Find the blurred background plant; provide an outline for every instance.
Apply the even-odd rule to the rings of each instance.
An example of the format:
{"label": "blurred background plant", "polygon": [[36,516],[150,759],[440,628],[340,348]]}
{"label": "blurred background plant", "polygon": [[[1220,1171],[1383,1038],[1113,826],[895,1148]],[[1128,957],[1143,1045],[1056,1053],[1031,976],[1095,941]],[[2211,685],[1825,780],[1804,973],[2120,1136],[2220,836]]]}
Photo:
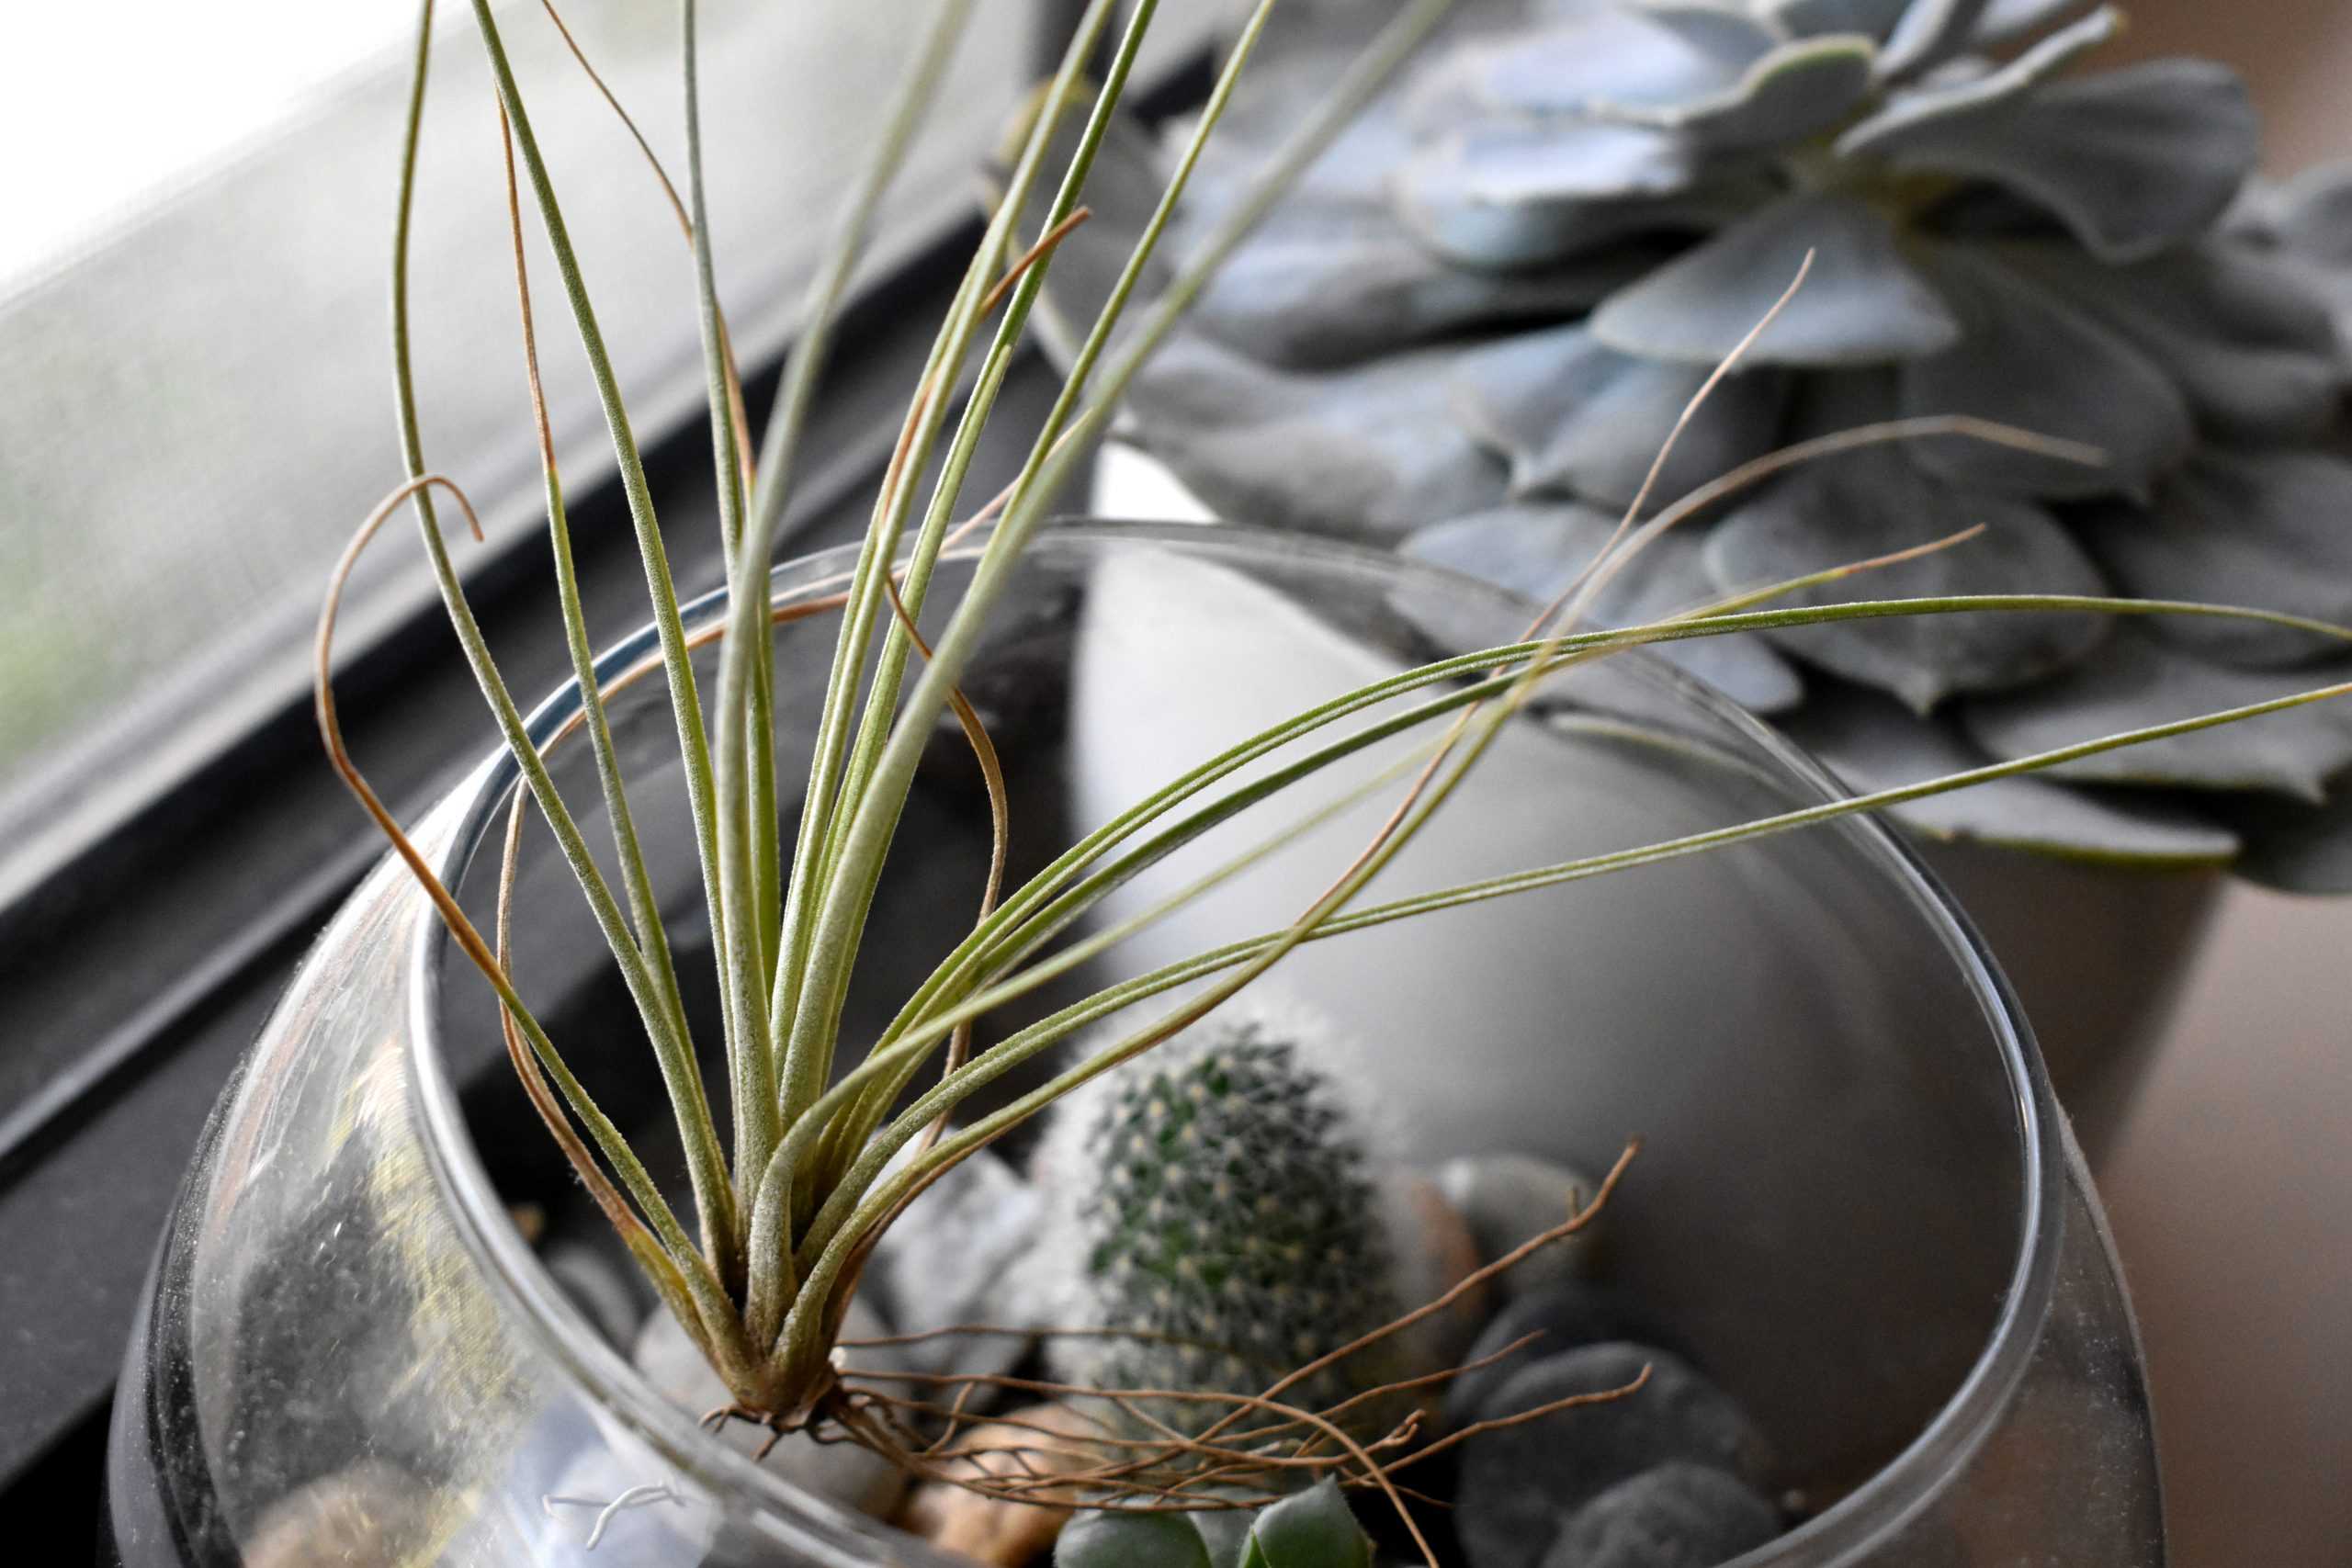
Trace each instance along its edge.
{"label": "blurred background plant", "polygon": [[[2123,27],[2116,7],[2044,0],[1501,0],[1469,6],[1451,34],[1349,131],[1229,266],[1133,394],[1131,435],[1219,516],[1372,539],[1548,600],[1606,539],[1684,401],[1811,252],[1807,286],[1687,432],[1657,495],[1675,496],[1790,441],[1895,416],[1974,412],[2098,446],[2099,471],[1974,444],[1926,440],[1819,462],[1700,517],[1621,575],[1593,608],[1602,623],[1638,621],[1733,589],[1987,524],[1982,539],[1894,570],[1888,592],[2113,592],[2154,599],[2207,596],[2335,619],[2352,613],[2352,480],[2341,411],[2352,288],[2352,186],[2327,169],[2277,187],[2255,178],[2258,126],[2243,84],[2223,65],[2183,57],[2075,70]],[[1717,639],[1668,655],[1782,726],[1864,788],[2289,689],[2331,656],[2299,634],[2152,617],[2143,624],[2059,615],[1849,624]],[[2352,717],[2312,708],[2234,732],[2099,760],[1909,814],[1920,829],[2112,863],[2222,864],[2290,889],[2352,890]],[[1370,21],[1370,6],[1299,6],[1270,44],[1189,197],[1186,222],[1208,225]],[[1146,163],[1162,154],[1137,131],[1124,155]]]}

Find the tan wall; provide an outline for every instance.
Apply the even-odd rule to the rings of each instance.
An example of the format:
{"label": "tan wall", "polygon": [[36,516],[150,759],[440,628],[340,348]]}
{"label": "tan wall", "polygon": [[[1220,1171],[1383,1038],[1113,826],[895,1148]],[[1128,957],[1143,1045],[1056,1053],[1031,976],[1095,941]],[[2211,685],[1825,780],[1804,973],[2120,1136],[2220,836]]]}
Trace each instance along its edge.
{"label": "tan wall", "polygon": [[2352,156],[2352,0],[2125,0],[2131,28],[2101,59],[2191,52],[2226,61],[2249,77],[2264,114],[2267,168],[2274,175],[2287,175],[2314,161]]}

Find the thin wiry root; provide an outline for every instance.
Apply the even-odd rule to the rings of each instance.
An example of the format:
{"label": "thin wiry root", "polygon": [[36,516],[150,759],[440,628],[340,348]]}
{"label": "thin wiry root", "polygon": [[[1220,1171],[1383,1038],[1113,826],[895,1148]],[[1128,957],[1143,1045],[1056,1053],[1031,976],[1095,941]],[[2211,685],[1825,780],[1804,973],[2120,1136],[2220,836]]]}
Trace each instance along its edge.
{"label": "thin wiry root", "polygon": [[[1430,1302],[1279,1378],[1260,1394],[1161,1389],[1097,1389],[1005,1374],[840,1369],[837,1382],[797,1424],[735,1405],[714,1411],[707,1420],[741,1419],[770,1429],[762,1455],[783,1435],[797,1432],[818,1442],[857,1442],[916,1476],[1002,1502],[1147,1512],[1220,1511],[1267,1506],[1313,1480],[1329,1477],[1345,1488],[1378,1491],[1388,1501],[1428,1561],[1434,1562],[1408,1503],[1442,1509],[1445,1504],[1396,1480],[1398,1473],[1478,1435],[1632,1395],[1650,1380],[1649,1366],[1622,1387],[1569,1396],[1509,1416],[1476,1422],[1422,1442],[1430,1410],[1418,1402],[1376,1438],[1362,1438],[1349,1429],[1366,1411],[1400,1396],[1421,1395],[1526,1350],[1544,1336],[1532,1333],[1471,1362],[1356,1393],[1318,1411],[1283,1401],[1283,1395],[1312,1376],[1425,1320],[1530,1257],[1586,1229],[1606,1205],[1639,1147],[1627,1145],[1592,1198],[1556,1225],[1474,1271]],[[1046,1408],[985,1419],[992,1433],[1012,1440],[959,1445],[957,1438],[981,1421],[968,1406],[988,1393],[1025,1393]],[[893,1347],[964,1335],[981,1337],[1035,1332],[996,1325],[975,1324],[842,1342],[844,1348]],[[1046,1336],[1131,1337],[1125,1329],[1046,1329]],[[1216,1416],[1195,1432],[1167,1415],[1187,1409]],[[945,1432],[926,1438],[922,1428],[944,1423]]]}

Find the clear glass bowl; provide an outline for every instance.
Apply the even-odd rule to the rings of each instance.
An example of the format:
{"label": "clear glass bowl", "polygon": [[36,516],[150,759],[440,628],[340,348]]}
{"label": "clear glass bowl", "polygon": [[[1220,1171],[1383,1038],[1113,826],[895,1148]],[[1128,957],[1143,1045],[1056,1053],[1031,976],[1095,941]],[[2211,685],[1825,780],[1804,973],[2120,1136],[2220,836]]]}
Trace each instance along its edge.
{"label": "clear glass bowl", "polygon": [[[1364,1077],[1410,1157],[1514,1147],[1600,1167],[1634,1134],[1645,1143],[1608,1222],[1608,1275],[1747,1408],[1812,1517],[1739,1564],[2160,1564],[2165,1553],[2148,1412],[2135,1332],[2099,1212],[2016,1007],[1962,916],[1884,829],[1851,820],[1311,945],[1273,978],[1364,1038]],[[492,1006],[402,870],[388,862],[357,890],[315,946],[216,1110],[163,1244],[114,1412],[107,1514],[121,1562],[149,1563],[947,1564],[921,1542],[805,1494],[716,1441],[651,1389],[552,1278],[511,1216],[514,1203],[567,1204],[571,1186],[503,1066]],[[1406,664],[1516,637],[1528,608],[1470,581],[1328,544],[1217,527],[1069,525],[1043,536],[968,682],[1013,775],[1016,863],[1035,863],[1171,771],[1283,710]],[[1661,662],[1633,655],[1555,679],[1374,896],[1715,828],[1835,794],[1820,769],[1762,726]],[[924,764],[878,906],[846,1038],[944,950],[976,898],[988,843],[982,791],[951,733]],[[517,973],[607,1105],[659,1104],[581,903],[540,828],[525,849]],[[1289,920],[1394,795],[1367,798],[1141,942],[1126,967]],[[673,739],[657,677],[614,697],[614,718],[688,976],[704,965]],[[472,908],[484,907],[514,769],[493,755],[418,826],[415,839]],[[776,657],[779,727],[797,754],[835,635],[822,615],[782,627]],[[620,1516],[593,1551],[585,1516],[547,1497],[650,1484],[668,1500]],[[778,596],[810,594],[853,558],[836,551],[779,568]],[[585,818],[595,793],[585,747],[559,746],[555,771]],[[566,689],[533,716],[535,735],[556,736],[578,705]],[[650,630],[605,658],[605,680],[645,662]],[[962,558],[943,569],[934,611],[968,581]]]}

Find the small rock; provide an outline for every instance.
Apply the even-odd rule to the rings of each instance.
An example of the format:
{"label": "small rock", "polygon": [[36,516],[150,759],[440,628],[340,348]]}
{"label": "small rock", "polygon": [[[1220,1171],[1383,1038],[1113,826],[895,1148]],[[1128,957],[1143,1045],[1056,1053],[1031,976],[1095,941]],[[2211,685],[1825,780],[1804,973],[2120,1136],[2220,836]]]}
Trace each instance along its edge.
{"label": "small rock", "polygon": [[[1491,1262],[1531,1238],[1560,1224],[1596,1195],[1600,1184],[1583,1173],[1556,1162],[1521,1154],[1465,1156],[1448,1161],[1435,1172],[1436,1186],[1464,1217],[1477,1243],[1483,1261]],[[1589,1276],[1600,1218],[1586,1230],[1536,1252],[1497,1277],[1495,1286],[1505,1302],[1549,1283]]]}
{"label": "small rock", "polygon": [[[781,1437],[762,1462],[797,1485],[844,1506],[877,1517],[888,1517],[906,1489],[907,1476],[897,1465],[853,1441],[819,1443],[802,1433]],[[639,1335],[633,1352],[634,1363],[653,1387],[696,1418],[733,1401],[724,1383],[674,1317],[665,1311],[652,1314]],[[883,1337],[890,1332],[862,1298],[853,1300],[842,1324],[842,1339]],[[729,1420],[718,1428],[717,1438],[750,1457],[755,1455],[772,1434],[749,1423]],[[868,1349],[856,1352],[857,1364],[875,1369],[898,1365],[890,1349]]]}
{"label": "small rock", "polygon": [[1763,1480],[1764,1450],[1759,1437],[1733,1401],[1678,1358],[1654,1348],[1622,1341],[1590,1346],[1547,1358],[1516,1372],[1469,1413],[1486,1421],[1518,1415],[1571,1395],[1603,1392],[1630,1383],[1646,1364],[1653,1370],[1645,1386],[1614,1402],[1577,1407],[1474,1436],[1463,1445],[1454,1519],[1470,1568],[1541,1568],[1555,1540],[1582,1506],[1612,1485],[1661,1464],[1683,1460],[1730,1472],[1755,1484]]}
{"label": "small rock", "polygon": [[1658,1466],[1600,1493],[1576,1514],[1543,1562],[1544,1568],[1713,1568],[1778,1536],[1781,1522],[1771,1505],[1736,1476],[1706,1466],[1679,1461]]}
{"label": "small rock", "polygon": [[[979,1324],[1025,1329],[1042,1326],[1033,1311],[1018,1303],[1007,1282],[1020,1272],[1018,1260],[1035,1238],[1044,1215],[1042,1195],[992,1152],[982,1150],[954,1168],[918,1199],[880,1238],[862,1279],[861,1292],[899,1334],[929,1333],[956,1325]],[[996,1375],[1008,1372],[1026,1355],[1033,1339],[1019,1334],[944,1336],[902,1347],[908,1371]]]}
{"label": "small rock", "polygon": [[[1034,1503],[988,1497],[946,1482],[926,1482],[914,1488],[894,1523],[938,1546],[998,1568],[1023,1568],[1052,1547],[1072,1511],[1057,1501]],[[992,1475],[1020,1472],[1011,1450],[1023,1450],[1030,1470],[1075,1469],[1080,1458],[1037,1451],[1041,1444],[1059,1448],[1051,1433],[1080,1440],[1092,1429],[1090,1421],[1071,1407],[1043,1403],[977,1427],[953,1446],[955,1453],[971,1456],[973,1466]]]}
{"label": "small rock", "polygon": [[368,1460],[305,1483],[267,1506],[243,1546],[243,1562],[252,1568],[300,1568],[319,1562],[347,1564],[352,1568],[394,1568],[424,1547],[432,1521],[431,1498],[422,1484],[395,1466]]}
{"label": "small rock", "polygon": [[[1483,1261],[1475,1235],[1459,1212],[1430,1179],[1409,1174],[1392,1185],[1396,1212],[1390,1227],[1408,1255],[1398,1262],[1399,1311],[1411,1311],[1439,1298],[1475,1272]],[[1413,1326],[1419,1343],[1416,1359],[1435,1369],[1458,1364],[1491,1310],[1490,1283],[1481,1280],[1446,1310]]]}
{"label": "small rock", "polygon": [[1637,1319],[1621,1310],[1612,1297],[1598,1286],[1575,1280],[1555,1283],[1520,1295],[1495,1315],[1456,1364],[1467,1365],[1483,1359],[1533,1333],[1544,1337],[1490,1366],[1464,1373],[1446,1385],[1445,1413],[1450,1425],[1460,1426],[1505,1382],[1532,1363],[1589,1345],[1612,1340],[1650,1337]]}
{"label": "small rock", "polygon": [[647,1314],[646,1303],[626,1271],[628,1265],[594,1246],[572,1239],[549,1244],[541,1254],[541,1262],[552,1279],[591,1323],[615,1348],[626,1349],[633,1343]]}

